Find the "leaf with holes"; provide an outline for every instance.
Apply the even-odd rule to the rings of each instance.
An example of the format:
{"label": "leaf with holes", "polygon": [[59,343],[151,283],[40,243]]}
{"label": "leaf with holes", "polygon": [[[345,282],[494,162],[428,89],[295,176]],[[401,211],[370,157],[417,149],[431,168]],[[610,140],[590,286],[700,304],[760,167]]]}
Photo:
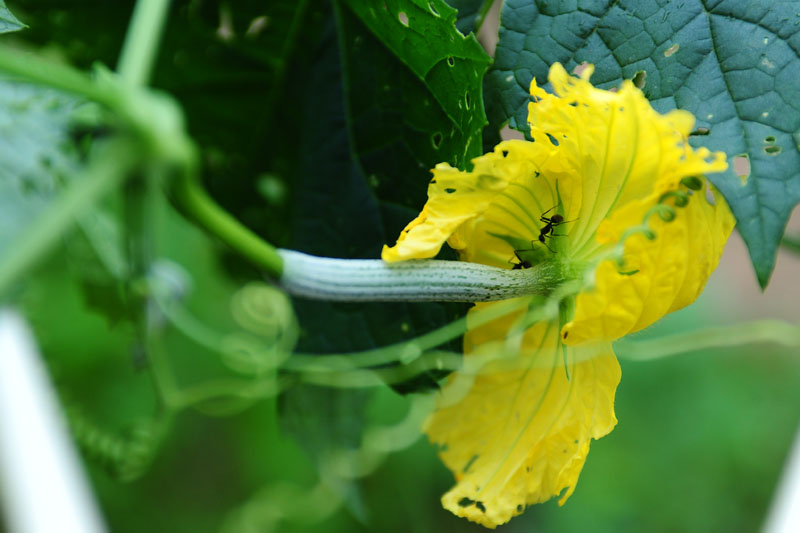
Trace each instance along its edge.
{"label": "leaf with holes", "polygon": [[441,157],[441,161],[447,160],[462,169],[474,158],[482,153],[482,130],[486,123],[482,92],[482,81],[490,60],[473,35],[466,37],[455,28],[457,12],[442,0],[388,0],[382,4],[352,0],[344,0],[346,4],[387,49],[419,79],[424,83],[438,105],[451,122],[451,131],[442,131],[443,141],[450,139],[460,147],[449,157]]}
{"label": "leaf with holes", "polygon": [[8,9],[4,0],[0,0],[0,33],[6,33],[21,30],[27,26],[14,16],[9,9]]}
{"label": "leaf with holes", "polygon": [[[713,2],[711,6],[698,0],[678,2],[594,0],[578,8],[564,3],[522,0],[507,0],[503,8],[500,35],[493,67],[487,75],[486,88],[487,114],[494,130],[506,123],[523,133],[527,128],[528,87],[533,76],[544,81],[551,63],[560,62],[569,70],[583,62],[595,64],[594,84],[606,88],[618,85],[622,79],[633,79],[660,112],[678,108],[692,112],[698,120],[692,143],[727,152],[732,167],[727,172],[708,176],[725,196],[737,219],[739,230],[748,246],[760,286],[766,286],[774,266],[776,251],[790,213],[800,198],[800,1],[776,2]],[[748,176],[744,183],[737,176]]]}

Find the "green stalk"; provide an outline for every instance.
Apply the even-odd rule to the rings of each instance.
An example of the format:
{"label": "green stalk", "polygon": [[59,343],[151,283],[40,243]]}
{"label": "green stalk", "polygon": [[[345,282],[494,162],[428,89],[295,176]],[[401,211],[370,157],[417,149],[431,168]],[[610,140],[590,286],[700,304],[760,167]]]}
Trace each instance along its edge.
{"label": "green stalk", "polygon": [[[261,239],[213,201],[194,178],[186,174],[176,179],[177,183],[171,189],[171,200],[188,216],[206,230],[219,238],[247,258],[274,276],[280,276],[282,269],[282,261],[273,247]],[[118,74],[127,82],[133,85],[146,85],[154,61],[169,5],[169,0],[138,0],[118,64]]]}
{"label": "green stalk", "polygon": [[122,79],[131,85],[138,86],[144,86],[148,83],[153,64],[155,60],[166,19],[167,12],[170,4],[170,0],[138,0],[131,20],[117,67],[117,71]]}
{"label": "green stalk", "polygon": [[705,328],[695,331],[667,335],[651,339],[638,340],[626,338],[615,343],[613,348],[620,358],[636,361],[648,361],[681,354],[719,348],[735,347],[756,343],[765,343],[776,344],[788,347],[800,347],[800,328],[793,324],[777,320],[760,320],[747,323],[724,326]]}
{"label": "green stalk", "polygon": [[342,259],[318,257],[290,250],[278,250],[285,267],[280,283],[284,289],[294,295],[330,301],[436,301],[477,302],[494,301],[532,295],[546,296],[563,282],[564,270],[557,262],[545,262],[528,269],[503,269],[471,262],[435,260],[431,259],[406,261],[389,264],[380,259]]}
{"label": "green stalk", "polygon": [[115,108],[118,104],[118,100],[115,94],[96,84],[93,80],[83,73],[69,66],[44,60],[33,54],[18,51],[6,46],[0,46],[0,71],[29,83],[46,86],[85,98]]}
{"label": "green stalk", "polygon": [[[149,318],[149,294],[137,293],[135,287],[150,274],[153,252],[152,209],[155,204],[156,184],[162,169],[146,168],[129,182],[125,190],[125,223],[129,276],[126,281],[128,291],[138,310],[134,322],[137,334],[137,341],[146,352],[156,391],[166,408],[170,411],[171,388],[163,369],[166,364],[162,359],[162,354],[150,344],[151,322]],[[130,22],[118,64],[117,71],[122,82],[133,87],[143,87],[147,85],[156,56],[170,0],[138,0]],[[143,129],[143,134],[153,133],[154,145],[162,146],[157,137],[167,134],[165,130],[150,125],[150,131]],[[145,107],[139,104],[138,108]]]}
{"label": "green stalk", "polygon": [[272,277],[280,278],[283,271],[283,260],[274,247],[269,244],[241,223],[217,204],[193,178],[188,175],[184,175],[176,178],[175,182],[170,191],[171,200],[176,207],[194,222],[223,241],[241,255],[257,266],[263,269]]}
{"label": "green stalk", "polygon": [[[273,276],[279,277],[282,272],[282,260],[273,247],[264,241],[216,204],[188,174],[188,170],[184,169],[182,177],[178,177],[170,192],[173,203],[199,225],[231,246],[237,251]],[[113,111],[123,113],[128,119],[132,102],[125,102],[126,94],[115,90],[113,86],[97,84],[91,78],[71,67],[42,60],[34,55],[19,52],[9,48],[0,46],[0,70],[30,83],[47,86],[86,98],[105,105]],[[143,66],[149,62],[134,54],[134,59],[123,59],[120,64],[130,64],[129,80],[141,79]],[[176,142],[174,131],[168,139],[153,143],[165,150],[173,149]],[[132,30],[130,39],[137,39],[146,33]],[[167,133],[155,132],[157,141]],[[6,283],[5,278],[0,277],[0,282]],[[141,150],[135,147],[140,157]],[[144,133],[135,128],[138,134]]]}

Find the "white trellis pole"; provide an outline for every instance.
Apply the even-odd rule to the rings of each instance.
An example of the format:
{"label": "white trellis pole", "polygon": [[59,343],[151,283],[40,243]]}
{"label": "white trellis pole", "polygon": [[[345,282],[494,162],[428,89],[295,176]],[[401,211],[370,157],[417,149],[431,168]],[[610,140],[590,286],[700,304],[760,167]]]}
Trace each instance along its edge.
{"label": "white trellis pole", "polygon": [[15,533],[99,533],[106,530],[68,434],[65,422],[33,339],[23,319],[13,311],[0,309],[0,499],[8,531]]}
{"label": "white trellis pole", "polygon": [[764,533],[795,533],[800,532],[800,430],[795,438],[793,446],[789,453],[780,483],[777,488],[767,519],[764,529]]}

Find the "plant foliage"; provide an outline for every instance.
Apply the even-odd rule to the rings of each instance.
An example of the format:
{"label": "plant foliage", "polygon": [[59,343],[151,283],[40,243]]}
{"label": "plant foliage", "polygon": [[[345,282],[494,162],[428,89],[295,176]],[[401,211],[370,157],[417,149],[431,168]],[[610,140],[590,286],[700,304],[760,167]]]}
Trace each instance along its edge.
{"label": "plant foliage", "polygon": [[[486,81],[488,115],[495,129],[507,122],[512,128],[525,132],[530,79],[546,80],[549,65],[560,61],[569,71],[583,62],[595,64],[594,84],[607,88],[619,84],[622,79],[635,79],[656,108],[662,112],[675,108],[691,111],[697,119],[697,133],[692,142],[726,153],[732,162],[737,158],[746,159],[725,173],[709,176],[724,194],[738,221],[738,229],[747,243],[759,283],[765,287],[773,270],[776,252],[792,209],[800,200],[800,63],[800,2],[688,2],[624,1],[597,0],[580,4],[521,0],[507,0],[503,8],[499,40],[494,63]],[[736,174],[749,166],[749,174],[742,184]]]}

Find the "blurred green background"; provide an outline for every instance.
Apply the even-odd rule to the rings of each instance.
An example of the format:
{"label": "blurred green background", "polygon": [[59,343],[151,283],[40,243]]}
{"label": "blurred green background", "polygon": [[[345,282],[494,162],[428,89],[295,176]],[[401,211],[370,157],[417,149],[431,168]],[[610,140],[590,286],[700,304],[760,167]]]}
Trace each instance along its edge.
{"label": "blurred green background", "polygon": [[[144,338],[123,284],[96,267],[98,252],[118,253],[114,230],[100,243],[77,231],[20,288],[14,298],[30,320],[79,443],[105,517],[112,531],[262,531],[274,524],[279,531],[478,531],[483,529],[447,513],[438,502],[453,480],[424,438],[381,461],[375,470],[355,480],[329,479],[335,495],[312,491],[320,481],[320,460],[331,448],[359,446],[363,428],[402,422],[411,401],[388,387],[367,391],[327,390],[289,382],[283,399],[214,398],[169,416],[164,412],[150,361],[166,362],[179,390],[204,394],[221,379],[257,383],[258,373],[232,370],[230,362],[156,313],[156,338]],[[424,199],[424,189],[387,184],[377,162],[336,159],[352,139],[329,134],[341,118],[327,104],[344,98],[328,82],[341,82],[339,69],[330,67],[336,40],[329,7],[310,9],[288,64],[274,52],[284,41],[268,32],[245,38],[243,29],[265,10],[264,3],[195,1],[174,2],[153,84],[174,94],[186,110],[190,132],[202,149],[205,184],[214,197],[254,230],[275,244],[348,257],[375,257],[384,236],[395,235]],[[622,361],[623,376],[615,404],[620,425],[607,437],[594,443],[575,493],[563,508],[552,502],[530,508],[499,531],[753,531],[761,527],[800,417],[800,359],[795,351],[765,345],[681,355],[648,363]],[[162,200],[150,204],[151,245],[177,300],[204,326],[223,335],[240,327],[235,314],[239,289],[261,275],[185,221]],[[86,69],[96,60],[114,66],[132,7],[132,2],[21,0],[10,5],[30,29],[12,37],[14,43]],[[782,255],[771,287],[760,295],[741,242],[736,237],[700,301],[638,335],[643,338],[767,316],[796,320],[798,259]],[[337,350],[325,338],[343,327],[370,330],[364,339],[347,339],[352,350],[393,342],[455,317],[459,309],[333,305],[294,301],[301,350],[323,352]],[[338,172],[362,187],[347,205],[330,200],[320,182],[303,181],[314,171],[323,179]],[[362,217],[377,214],[384,225],[361,243]],[[122,191],[101,206],[111,221],[125,210]],[[280,23],[282,2],[268,3],[269,16]],[[427,166],[419,166],[420,184],[427,182]],[[319,239],[325,228],[334,228],[334,238]],[[225,28],[238,28],[240,38],[229,38]],[[362,325],[364,315],[381,318]],[[276,522],[281,513],[293,519]]]}
{"label": "blurred green background", "polygon": [[[593,446],[575,493],[562,508],[553,502],[530,508],[499,531],[755,531],[761,526],[800,416],[800,360],[794,351],[763,344],[735,349],[686,354],[652,362],[622,361],[623,378],[617,394],[618,428]],[[219,531],[224,524],[236,524],[245,508],[259,532],[261,511],[269,517],[270,505],[258,505],[260,492],[287,482],[300,489],[298,503],[318,483],[317,467],[297,442],[280,430],[275,400],[265,400],[233,416],[213,417],[188,410],[175,419],[151,467],[137,481],[120,482],[93,459],[86,461],[106,517],[113,531]],[[155,401],[148,374],[142,369],[132,369],[125,327],[108,328],[104,318],[86,308],[80,294],[70,289],[60,268],[42,274],[38,307],[32,294],[28,309],[58,385],[63,383],[68,407],[83,406],[106,428],[123,430],[128,423],[149,414]],[[349,487],[347,504],[325,520],[308,524],[288,522],[280,525],[279,531],[478,531],[482,529],[452,516],[439,506],[439,497],[453,482],[424,437],[412,446],[388,457],[378,469]],[[697,304],[672,315],[639,336],[646,337],[746,319],[748,306],[722,307],[720,303],[730,291],[737,264],[746,264],[746,256],[730,253]],[[368,405],[369,424],[392,424],[404,418],[409,401],[387,388],[377,390]],[[186,339],[183,352],[192,355],[183,365],[208,364]],[[215,294],[198,295],[211,309],[221,303]],[[751,302],[776,302],[777,286],[769,294]],[[205,238],[186,227],[199,243]],[[754,284],[752,279],[737,280],[739,284]]]}

